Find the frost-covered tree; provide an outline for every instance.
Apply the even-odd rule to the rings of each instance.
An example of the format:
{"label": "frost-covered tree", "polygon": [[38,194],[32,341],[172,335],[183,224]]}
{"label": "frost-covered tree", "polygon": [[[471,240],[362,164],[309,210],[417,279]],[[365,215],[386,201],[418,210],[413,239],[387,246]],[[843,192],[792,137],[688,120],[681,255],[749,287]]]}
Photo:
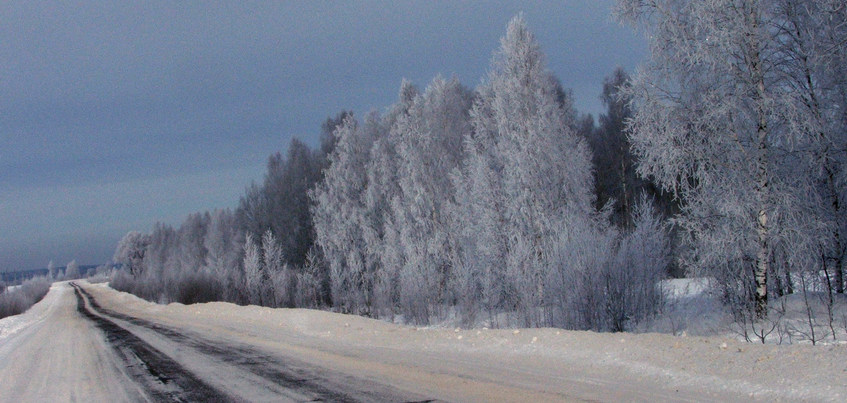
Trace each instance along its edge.
{"label": "frost-covered tree", "polygon": [[324,282],[329,280],[324,278],[324,272],[322,269],[322,263],[319,259],[317,250],[313,248],[307,255],[306,262],[301,272],[296,273],[295,306],[299,307],[314,308],[318,307],[325,298],[323,297],[324,287]]}
{"label": "frost-covered tree", "polygon": [[392,202],[400,193],[401,162],[398,148],[401,140],[401,134],[397,129],[398,122],[407,117],[418,94],[417,88],[410,81],[402,80],[399,92],[399,99],[380,120],[374,135],[374,142],[369,154],[369,161],[367,167],[367,184],[363,194],[364,208],[362,215],[361,228],[366,246],[364,258],[363,295],[366,312],[390,309],[395,300],[396,282],[404,262],[400,229],[397,222],[399,218],[394,216],[392,209]]}
{"label": "frost-covered tree", "polygon": [[398,120],[407,114],[417,94],[414,86],[404,80],[400,90],[400,100],[384,114],[371,113],[361,126],[350,115],[336,130],[337,145],[330,157],[330,165],[324,172],[324,181],[312,192],[314,222],[317,241],[329,266],[332,301],[342,310],[375,315],[382,309],[391,309],[394,301],[399,264],[397,258],[401,256],[399,239],[391,209],[391,201],[399,192],[398,172],[400,165],[397,154],[398,133],[393,130]]}
{"label": "frost-covered tree", "polygon": [[282,247],[272,231],[268,230],[262,237],[262,253],[264,268],[267,278],[266,284],[262,286],[263,292],[268,295],[264,298],[270,306],[294,307],[294,293],[296,285],[296,279],[295,275],[284,261],[284,256]]}
{"label": "frost-covered tree", "polygon": [[167,272],[177,270],[178,268],[178,259],[177,252],[179,248],[176,231],[172,226],[159,222],[153,225],[153,230],[149,237],[148,245],[143,259],[144,267],[144,272],[148,275],[158,280],[162,279]]}
{"label": "frost-covered tree", "polygon": [[383,259],[383,266],[396,265],[400,267],[399,278],[400,293],[405,312],[412,319],[425,324],[429,319],[429,307],[447,303],[452,296],[451,249],[449,204],[453,198],[454,189],[449,174],[459,166],[463,158],[462,140],[471,132],[469,113],[473,95],[455,79],[447,80],[437,76],[422,95],[415,96],[407,113],[400,116],[392,129],[398,159],[397,192],[390,202],[390,220],[386,225],[387,241],[386,251],[393,249],[393,255]]}
{"label": "frost-covered tree", "polygon": [[190,214],[182,224],[177,231],[180,265],[182,271],[193,273],[205,266],[208,252],[204,241],[206,237],[211,218],[208,212],[198,213]]}
{"label": "frost-covered tree", "polygon": [[129,271],[133,276],[137,276],[141,275],[144,269],[144,261],[146,252],[151,240],[149,236],[137,231],[129,231],[118,243],[113,259],[114,263],[124,264]]}
{"label": "frost-covered tree", "polygon": [[237,299],[237,285],[241,281],[237,274],[239,271],[241,255],[241,248],[243,236],[237,224],[236,216],[228,209],[217,209],[211,213],[209,225],[204,242],[204,246],[207,252],[206,257],[206,268],[210,275],[218,281],[223,290],[223,297],[228,300]]}
{"label": "frost-covered tree", "polygon": [[664,277],[670,261],[670,245],[667,230],[650,201],[643,193],[639,200],[635,201],[632,212],[633,227],[631,231],[624,233],[618,246],[616,255],[603,279],[605,286],[604,294],[607,299],[605,310],[608,316],[608,329],[612,331],[624,331],[629,329],[629,325],[634,324],[657,313],[662,304],[664,296],[660,287],[660,282]]}
{"label": "frost-covered tree", "polygon": [[495,312],[508,307],[507,301],[512,293],[506,281],[506,257],[508,253],[508,237],[504,230],[505,217],[501,192],[500,165],[480,138],[468,138],[466,142],[467,156],[461,170],[455,170],[451,176],[456,188],[455,204],[451,209],[452,230],[456,239],[454,243],[455,250],[451,262],[456,274],[457,291],[461,308],[467,321],[472,321],[477,310],[481,308],[487,314],[490,325],[495,326]]}
{"label": "frost-covered tree", "polygon": [[237,263],[237,253],[232,253],[236,250],[233,246],[238,237],[234,216],[229,209],[217,209],[211,213],[209,225],[204,240],[204,247],[207,251],[206,256],[206,267],[213,273],[222,278],[224,274],[233,268]]}
{"label": "frost-covered tree", "polygon": [[321,133],[319,137],[319,147],[316,151],[316,162],[320,169],[322,178],[322,172],[329,166],[330,162],[329,157],[333,152],[339,140],[335,134],[337,128],[341,126],[347,117],[352,117],[353,113],[347,110],[339,112],[335,117],[328,117],[321,126]]}
{"label": "frost-covered tree", "polygon": [[[770,279],[775,275],[772,262],[778,258],[777,249],[806,262],[811,245],[826,242],[814,216],[806,186],[812,179],[802,167],[805,147],[817,142],[805,128],[808,114],[797,108],[805,91],[798,91],[794,84],[804,81],[791,67],[791,58],[784,45],[790,23],[782,9],[791,2],[779,0],[640,1],[622,0],[618,2],[619,15],[648,32],[651,57],[631,85],[635,116],[630,125],[632,145],[639,160],[639,172],[679,195],[684,203],[679,223],[697,239],[688,267],[705,270],[718,278],[728,298],[760,318],[766,315]],[[831,7],[829,12],[817,15],[803,23],[801,31],[834,16],[842,6],[825,0],[804,2],[802,7]],[[788,238],[801,244],[788,245]]]}
{"label": "frost-covered tree", "polygon": [[[314,203],[313,215],[316,237],[329,267],[332,304],[344,311],[357,310],[361,303],[358,293],[363,281],[365,258],[364,259],[365,243],[360,227],[364,205],[362,197],[367,181],[366,167],[369,152],[374,140],[366,135],[371,131],[360,127],[352,115],[346,118],[343,124],[336,129],[337,145],[329,158],[331,163],[324,174],[324,181],[318,185],[311,196]],[[366,125],[374,125],[374,119],[370,119]]]}
{"label": "frost-covered tree", "polygon": [[520,14],[510,22],[500,48],[493,59],[491,72],[480,90],[472,111],[472,119],[477,143],[481,143],[482,158],[494,158],[494,163],[481,163],[482,168],[496,170],[489,175],[483,172],[480,176],[496,175],[500,184],[493,206],[505,220],[500,228],[507,236],[506,282],[515,291],[507,294],[517,297],[515,304],[524,317],[525,324],[539,324],[544,322],[537,309],[546,301],[544,277],[552,268],[549,252],[558,230],[571,219],[582,220],[591,216],[593,200],[593,182],[589,152],[585,144],[574,132],[575,116],[570,101],[556,79],[545,69],[544,58],[537,41],[527,28],[525,20]]}
{"label": "frost-covered tree", "polygon": [[50,260],[47,266],[47,274],[50,279],[56,279],[57,277],[57,269],[54,264],[53,260]]}
{"label": "frost-covered tree", "polygon": [[[780,23],[774,28],[774,44],[781,56],[780,75],[789,97],[786,119],[797,140],[794,150],[802,151],[803,166],[810,180],[802,183],[808,186],[803,191],[816,196],[809,208],[816,210],[816,218],[826,226],[822,231],[826,236],[821,239],[816,252],[821,258],[820,265],[826,270],[829,286],[837,293],[844,293],[845,231],[847,227],[844,208],[846,193],[843,181],[847,160],[847,76],[847,8],[842,1],[828,0],[807,1],[791,0],[777,0],[774,5],[774,19]],[[785,246],[794,249],[792,245]]]}
{"label": "frost-covered tree", "polygon": [[77,279],[81,277],[81,275],[78,264],[77,264],[75,259],[69,262],[66,266],[65,273],[65,280]]}
{"label": "frost-covered tree", "polygon": [[243,265],[245,281],[245,294],[247,295],[249,304],[258,305],[262,305],[262,301],[263,271],[261,256],[261,251],[260,247],[253,238],[252,234],[247,233],[244,245],[244,252]]}

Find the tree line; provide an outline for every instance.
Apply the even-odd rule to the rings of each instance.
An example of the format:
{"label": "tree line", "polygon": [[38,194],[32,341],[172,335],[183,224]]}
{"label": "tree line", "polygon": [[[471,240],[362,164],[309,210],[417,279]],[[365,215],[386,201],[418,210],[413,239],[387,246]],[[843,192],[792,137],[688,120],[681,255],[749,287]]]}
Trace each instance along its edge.
{"label": "tree line", "polygon": [[547,326],[620,332],[656,315],[662,307],[661,279],[682,272],[712,277],[731,312],[751,319],[767,316],[767,295],[794,292],[795,273],[822,274],[832,293],[843,293],[844,161],[847,120],[844,48],[847,32],[844,5],[834,1],[619,1],[616,10],[619,18],[648,33],[651,57],[633,78],[618,68],[605,81],[601,98],[607,110],[597,121],[575,110],[571,95],[545,67],[544,55],[521,14],[511,21],[482,84],[472,91],[453,78],[437,77],[422,90],[403,80],[394,106],[359,117],[347,111],[325,121],[316,150],[295,139],[284,154],[271,155],[263,182],[249,185],[237,208],[192,214],[177,228],[158,222],[151,233],[130,232],[120,241],[113,260],[125,266],[112,278],[112,286],[154,301],[187,303],[220,300],[277,307],[317,307],[420,324],[456,317],[465,323],[493,326]]}

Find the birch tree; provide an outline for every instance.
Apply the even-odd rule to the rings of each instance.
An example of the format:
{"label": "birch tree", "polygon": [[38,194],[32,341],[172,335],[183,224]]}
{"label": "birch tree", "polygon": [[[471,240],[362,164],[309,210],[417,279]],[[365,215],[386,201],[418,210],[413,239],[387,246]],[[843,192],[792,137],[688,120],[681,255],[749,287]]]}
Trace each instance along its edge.
{"label": "birch tree", "polygon": [[[652,178],[666,189],[678,192],[684,203],[680,224],[696,238],[694,254],[687,262],[689,268],[705,270],[718,277],[727,297],[746,307],[759,319],[766,315],[769,293],[768,279],[774,276],[772,264],[777,247],[789,248],[786,253],[808,250],[807,245],[821,242],[816,230],[802,224],[815,222],[805,185],[811,178],[802,170],[803,147],[811,141],[806,130],[798,130],[805,118],[797,113],[797,90],[790,84],[797,76],[784,70],[789,56],[783,44],[787,20],[781,7],[788,3],[777,0],[641,1],[623,0],[618,2],[619,16],[647,31],[650,44],[650,58],[633,81],[630,91],[636,114],[630,125],[634,150],[639,160],[638,173]],[[788,246],[789,237],[802,244]],[[820,5],[827,1],[802,3]]]}

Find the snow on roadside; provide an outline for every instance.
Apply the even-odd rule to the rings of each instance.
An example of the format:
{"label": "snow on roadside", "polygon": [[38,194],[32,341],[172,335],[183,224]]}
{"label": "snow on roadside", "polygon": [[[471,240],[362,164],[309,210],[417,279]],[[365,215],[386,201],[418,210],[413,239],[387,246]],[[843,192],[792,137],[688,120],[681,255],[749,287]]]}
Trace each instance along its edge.
{"label": "snow on roadside", "polygon": [[43,320],[48,316],[50,309],[54,306],[54,302],[59,298],[62,292],[66,292],[66,288],[61,286],[60,283],[53,283],[49,291],[42,300],[35,304],[22,314],[7,317],[0,320],[0,343],[15,334],[35,323]]}
{"label": "snow on roadside", "polygon": [[626,379],[688,390],[740,393],[755,399],[820,400],[842,401],[847,398],[847,350],[846,346],[766,345],[740,342],[728,337],[679,337],[667,334],[647,333],[643,334],[601,333],[552,329],[506,329],[416,328],[356,316],[304,309],[274,309],[225,303],[156,305],[125,293],[116,293],[102,284],[89,287],[102,304],[119,308],[122,312],[164,322],[179,327],[188,326],[198,330],[271,340],[283,340],[345,353],[354,352],[366,356],[389,353],[390,359],[414,361],[429,357],[439,357],[446,362],[459,356],[488,367],[517,368],[525,372],[541,374],[559,374],[566,368],[577,368],[588,377],[603,379]]}

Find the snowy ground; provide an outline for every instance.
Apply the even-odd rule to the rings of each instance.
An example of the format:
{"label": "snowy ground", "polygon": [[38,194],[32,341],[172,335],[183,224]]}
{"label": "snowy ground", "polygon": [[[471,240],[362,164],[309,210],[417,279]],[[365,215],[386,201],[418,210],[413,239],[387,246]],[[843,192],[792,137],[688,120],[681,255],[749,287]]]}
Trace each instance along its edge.
{"label": "snowy ground", "polygon": [[832,295],[831,304],[828,298],[829,294],[820,289],[811,288],[805,294],[798,290],[793,294],[785,297],[771,297],[769,316],[767,321],[755,325],[738,323],[727,313],[709,287],[709,280],[704,278],[664,280],[662,286],[667,296],[663,313],[655,321],[642,325],[642,330],[680,335],[719,336],[760,342],[755,333],[766,332],[766,343],[779,344],[812,344],[813,339],[816,344],[832,345],[847,344],[847,298],[843,295]]}
{"label": "snowy ground", "polygon": [[[545,329],[474,330],[412,327],[321,311],[242,307],[226,303],[156,305],[98,284],[79,283],[101,308],[93,309],[90,297],[78,296],[68,283],[56,283],[46,298],[25,314],[0,321],[0,401],[134,401],[156,399],[155,393],[176,393],[178,381],[159,375],[164,387],[139,381],[138,369],[146,363],[126,364],[130,346],[116,347],[109,331],[129,332],[120,339],[134,338],[161,354],[162,363],[177,362],[188,384],[195,381],[230,399],[258,401],[306,400],[322,396],[331,400],[562,401],[585,400],[608,401],[696,401],[787,400],[844,401],[847,395],[847,346],[765,345],[740,342],[730,337],[682,337],[665,334],[603,334]],[[104,331],[103,320],[113,322],[119,329]]]}

